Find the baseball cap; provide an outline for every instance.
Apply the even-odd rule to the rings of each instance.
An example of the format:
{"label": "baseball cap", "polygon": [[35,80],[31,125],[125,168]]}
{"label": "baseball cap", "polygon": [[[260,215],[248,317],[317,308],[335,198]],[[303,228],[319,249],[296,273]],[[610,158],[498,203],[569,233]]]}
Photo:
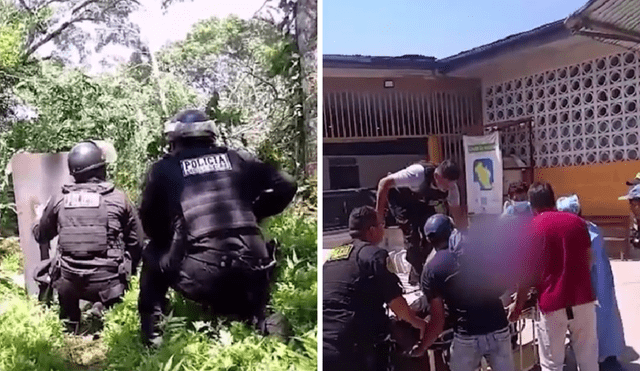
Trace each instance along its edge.
{"label": "baseball cap", "polygon": [[640,199],[640,184],[637,184],[632,187],[629,191],[627,195],[619,197],[618,200],[623,200]]}
{"label": "baseball cap", "polygon": [[640,172],[636,174],[634,179],[631,180],[626,182],[626,185],[630,186],[634,186],[640,184]]}

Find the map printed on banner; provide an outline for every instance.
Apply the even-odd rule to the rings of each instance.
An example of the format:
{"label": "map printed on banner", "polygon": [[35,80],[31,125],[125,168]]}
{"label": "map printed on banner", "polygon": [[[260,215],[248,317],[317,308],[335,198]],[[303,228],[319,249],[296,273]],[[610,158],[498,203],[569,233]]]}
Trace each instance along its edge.
{"label": "map printed on banner", "polygon": [[502,160],[499,142],[499,133],[496,132],[491,134],[483,136],[464,136],[463,140],[467,173],[466,172],[468,212],[476,214],[498,214],[502,213],[503,190],[502,177]]}

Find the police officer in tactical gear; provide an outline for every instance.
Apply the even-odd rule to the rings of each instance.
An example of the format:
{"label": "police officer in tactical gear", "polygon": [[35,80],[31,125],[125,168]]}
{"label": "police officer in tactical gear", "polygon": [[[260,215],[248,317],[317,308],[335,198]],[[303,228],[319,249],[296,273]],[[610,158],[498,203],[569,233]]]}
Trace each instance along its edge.
{"label": "police officer in tactical gear", "polygon": [[125,194],[111,183],[106,181],[106,166],[105,155],[100,147],[92,141],[85,141],[74,146],[68,155],[68,166],[75,183],[63,185],[61,193],[49,201],[32,231],[37,242],[43,244],[59,235],[56,257],[52,258],[53,286],[58,293],[61,309],[60,316],[67,321],[68,330],[77,333],[81,315],[79,304],[80,299],[94,303],[94,308],[100,315],[102,310],[120,301],[128,285],[129,276],[134,272],[141,255],[142,246],[140,225],[134,208]]}
{"label": "police officer in tactical gear", "polygon": [[259,226],[260,220],[282,212],[295,196],[296,186],[292,179],[273,168],[242,152],[215,145],[214,126],[206,115],[199,110],[185,110],[173,117],[164,127],[172,150],[150,168],[142,197],[140,215],[144,230],[150,241],[143,253],[143,266],[140,284],[139,308],[143,341],[149,345],[158,345],[162,339],[158,323],[164,308],[166,292],[170,286],[190,299],[205,305],[216,314],[229,315],[256,325],[261,331],[265,332],[265,310],[269,295],[268,291],[275,263],[273,250],[264,242]]}
{"label": "police officer in tactical gear", "polygon": [[388,251],[377,247],[384,235],[383,225],[379,223],[375,209],[369,206],[353,209],[349,219],[349,228],[353,243],[333,249],[323,268],[323,362],[325,371],[352,370],[383,371],[391,369],[390,356],[390,319],[385,310],[384,304],[388,305],[398,317],[420,330],[420,335],[424,331],[425,323],[412,312],[403,296],[403,291],[399,278],[387,269]]}
{"label": "police officer in tactical gear", "polygon": [[412,267],[409,279],[410,284],[417,285],[424,264],[432,249],[423,236],[421,231],[427,219],[436,213],[436,207],[446,205],[458,225],[464,225],[460,203],[459,189],[456,183],[460,175],[460,168],[450,160],[445,160],[437,166],[433,163],[422,161],[383,178],[379,181],[376,205],[377,212],[381,220],[383,220],[388,206],[390,212],[403,232],[407,253],[406,258]]}

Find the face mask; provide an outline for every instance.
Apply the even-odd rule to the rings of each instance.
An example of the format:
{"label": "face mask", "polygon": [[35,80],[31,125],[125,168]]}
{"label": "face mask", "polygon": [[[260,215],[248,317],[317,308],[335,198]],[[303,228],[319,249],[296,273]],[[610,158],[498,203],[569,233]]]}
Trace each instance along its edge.
{"label": "face mask", "polygon": [[530,213],[531,209],[529,201],[511,201],[510,205],[508,205],[505,211],[509,214],[517,214]]}

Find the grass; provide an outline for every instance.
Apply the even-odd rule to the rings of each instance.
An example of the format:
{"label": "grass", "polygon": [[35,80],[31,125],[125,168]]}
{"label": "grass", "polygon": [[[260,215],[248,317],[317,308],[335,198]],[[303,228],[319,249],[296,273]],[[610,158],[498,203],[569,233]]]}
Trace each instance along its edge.
{"label": "grass", "polygon": [[208,321],[198,313],[197,307],[174,293],[170,296],[174,313],[165,320],[165,341],[158,350],[149,350],[142,345],[139,332],[139,319],[137,311],[138,277],[133,277],[130,290],[126,293],[123,301],[105,314],[104,329],[97,340],[64,334],[55,304],[50,310],[28,296],[12,277],[22,272],[22,258],[16,238],[0,240],[0,371],[80,370],[141,371],[251,370],[260,371],[317,370],[317,316],[316,213],[298,207],[270,220],[265,227],[266,235],[279,241],[277,280],[272,292],[271,309],[283,313],[292,325],[293,335],[287,342],[271,337],[264,337],[244,324],[219,318]]}

